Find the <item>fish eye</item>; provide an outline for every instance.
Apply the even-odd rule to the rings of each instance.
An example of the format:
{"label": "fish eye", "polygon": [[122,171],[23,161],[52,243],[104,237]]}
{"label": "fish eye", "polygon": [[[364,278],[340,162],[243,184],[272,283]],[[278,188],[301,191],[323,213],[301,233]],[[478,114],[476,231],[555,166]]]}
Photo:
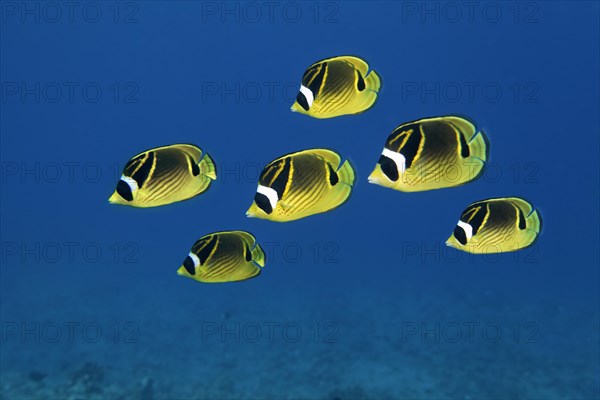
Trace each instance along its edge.
{"label": "fish eye", "polygon": [[119,195],[125,200],[128,201],[132,201],[133,199],[133,195],[132,190],[129,184],[123,180],[122,179],[118,182],[116,190]]}
{"label": "fish eye", "polygon": [[271,214],[273,211],[271,204],[268,197],[265,195],[261,193],[256,193],[254,197],[254,201],[259,208],[267,214]]}
{"label": "fish eye", "polygon": [[383,155],[381,155],[378,161],[382,171],[386,176],[389,179],[394,182],[399,179],[399,175],[398,168],[395,161]]}
{"label": "fish eye", "polygon": [[467,244],[467,236],[465,231],[462,226],[457,225],[454,230],[453,232],[453,236],[457,239],[459,243],[463,245],[463,246]]}

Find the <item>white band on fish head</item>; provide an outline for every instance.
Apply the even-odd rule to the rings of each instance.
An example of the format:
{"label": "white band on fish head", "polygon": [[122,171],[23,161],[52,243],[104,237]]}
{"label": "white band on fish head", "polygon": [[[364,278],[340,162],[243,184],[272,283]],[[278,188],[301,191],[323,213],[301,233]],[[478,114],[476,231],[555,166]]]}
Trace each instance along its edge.
{"label": "white band on fish head", "polygon": [[468,242],[472,237],[473,231],[473,230],[472,226],[469,224],[460,220],[459,220],[457,224],[458,226],[462,228],[465,233]]}
{"label": "white band on fish head", "polygon": [[314,96],[311,90],[308,88],[302,85],[300,87],[300,91],[304,96],[310,109],[314,100]]}
{"label": "white band on fish head", "polygon": [[192,252],[191,251],[188,255],[192,260],[194,264],[195,269],[196,268],[200,266],[200,260],[197,255]]}
{"label": "white band on fish head", "polygon": [[395,152],[386,148],[384,148],[382,152],[382,155],[388,158],[393,160],[396,164],[399,175],[400,175],[404,174],[406,166],[406,159],[401,153]]}
{"label": "white band on fish head", "polygon": [[277,203],[279,199],[276,191],[273,189],[265,186],[259,185],[256,192],[262,194],[268,198],[270,204],[272,209],[275,210]]}
{"label": "white band on fish head", "polygon": [[132,194],[138,190],[138,185],[136,181],[132,178],[124,175],[122,175],[120,179],[121,180],[123,181],[129,186],[132,193]]}

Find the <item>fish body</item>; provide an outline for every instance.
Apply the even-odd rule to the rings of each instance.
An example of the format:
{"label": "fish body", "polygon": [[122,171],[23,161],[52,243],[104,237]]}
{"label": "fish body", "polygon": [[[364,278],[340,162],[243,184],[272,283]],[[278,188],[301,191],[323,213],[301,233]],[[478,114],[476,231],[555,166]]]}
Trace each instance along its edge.
{"label": "fish body", "polygon": [[209,234],[204,236],[194,243],[188,255],[178,270],[178,274],[205,283],[217,283],[241,281],[253,278],[259,275],[266,262],[265,254],[253,235],[244,231],[224,231]]}
{"label": "fish body", "polygon": [[155,207],[189,199],[207,190],[212,181],[216,179],[216,166],[211,157],[197,146],[188,144],[177,144],[148,150],[136,155],[126,164],[116,189],[109,199],[109,203],[141,207]]}
{"label": "fish body", "polygon": [[480,254],[498,253],[514,251],[528,247],[536,241],[541,230],[541,219],[539,214],[527,200],[515,197],[506,197],[478,201],[471,204],[464,210],[452,234],[447,240],[446,245],[471,253]]}
{"label": "fish body", "polygon": [[362,113],[370,108],[375,104],[381,85],[381,79],[375,71],[370,71],[367,62],[357,57],[351,56],[339,56],[316,62],[307,69],[303,76],[299,92],[295,101],[291,108],[292,111],[322,119],[345,115]]}
{"label": "fish body", "polygon": [[488,141],[483,131],[478,131],[473,123],[464,117],[456,116],[445,116],[423,119],[402,124],[394,130],[387,139],[381,155],[373,171],[368,178],[369,182],[403,192],[415,192],[459,186],[477,179],[482,174],[488,154]]}
{"label": "fish body", "polygon": [[355,178],[354,170],[348,160],[341,164],[341,158],[336,152],[325,149],[310,149],[282,156],[268,164],[261,173],[257,190],[252,204],[247,212],[247,216],[282,222],[292,221],[312,215],[329,211],[341,205],[349,198]]}

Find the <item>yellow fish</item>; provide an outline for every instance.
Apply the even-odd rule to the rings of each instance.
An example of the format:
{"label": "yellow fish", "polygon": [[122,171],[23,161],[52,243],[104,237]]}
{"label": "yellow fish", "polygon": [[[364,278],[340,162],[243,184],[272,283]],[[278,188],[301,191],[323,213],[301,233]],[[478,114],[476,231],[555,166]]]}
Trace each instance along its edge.
{"label": "yellow fish", "polygon": [[199,147],[188,144],[176,144],[147,150],[132,158],[125,166],[115,191],[109,199],[109,203],[141,207],[155,207],[189,199],[207,190],[212,181],[216,179],[216,168],[212,159],[207,153],[203,154]]}
{"label": "yellow fish", "polygon": [[225,231],[214,233],[204,236],[194,243],[190,252],[176,273],[206,283],[220,283],[246,280],[258,276],[266,261],[266,256],[252,234],[244,231]]}
{"label": "yellow fish", "polygon": [[330,118],[343,115],[363,113],[375,104],[381,85],[380,76],[374,71],[369,71],[369,65],[362,59],[352,56],[339,56],[316,62],[307,69],[303,76],[299,92],[291,110],[317,118]]}
{"label": "yellow fish", "polygon": [[254,217],[281,222],[286,222],[329,211],[343,204],[350,196],[355,177],[354,171],[348,160],[341,164],[341,157],[335,152],[325,149],[310,149],[282,156],[268,164],[261,173],[257,190],[253,203],[247,212],[247,217]]}
{"label": "yellow fish", "polygon": [[541,219],[539,214],[528,201],[515,197],[497,198],[478,201],[468,206],[463,212],[452,235],[447,240],[446,245],[471,253],[480,254],[498,253],[514,251],[528,247],[535,242],[541,229]]}
{"label": "yellow fish", "polygon": [[457,116],[445,116],[418,120],[402,124],[387,138],[383,151],[375,168],[368,178],[369,182],[403,192],[416,192],[458,186],[476,179],[481,175],[487,158],[488,148],[485,133],[477,130],[474,124],[465,118]]}

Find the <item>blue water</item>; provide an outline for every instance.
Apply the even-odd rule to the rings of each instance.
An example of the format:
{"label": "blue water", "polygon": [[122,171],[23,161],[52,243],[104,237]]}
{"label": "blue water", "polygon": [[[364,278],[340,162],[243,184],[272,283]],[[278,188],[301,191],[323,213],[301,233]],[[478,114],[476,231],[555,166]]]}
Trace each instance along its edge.
{"label": "blue water", "polygon": [[[600,397],[599,302],[599,5],[594,2],[275,2],[90,2],[78,3],[1,2],[1,289],[0,398],[5,399],[87,398],[108,399],[236,398],[344,399],[413,398],[435,399],[588,399]],[[400,122],[453,113],[469,116],[490,137],[490,162],[483,178],[458,188],[406,194],[367,183],[387,136]],[[334,211],[285,224],[246,218],[261,166],[284,153],[315,147],[333,148],[350,160],[358,172],[351,200]],[[208,192],[191,200],[154,209],[137,209],[107,204],[123,166],[134,154],[152,147],[181,142],[196,143],[217,161],[219,177]],[[313,61],[341,54],[361,55],[384,79],[376,107],[360,115],[321,120],[289,112],[303,72]],[[521,252],[475,257],[443,246],[462,211],[472,201],[499,196],[521,196],[530,200],[543,216],[544,226],[537,244]],[[240,228],[252,232],[267,251],[268,262],[259,278],[240,283],[205,285],[175,274],[194,241],[210,232]]]}

